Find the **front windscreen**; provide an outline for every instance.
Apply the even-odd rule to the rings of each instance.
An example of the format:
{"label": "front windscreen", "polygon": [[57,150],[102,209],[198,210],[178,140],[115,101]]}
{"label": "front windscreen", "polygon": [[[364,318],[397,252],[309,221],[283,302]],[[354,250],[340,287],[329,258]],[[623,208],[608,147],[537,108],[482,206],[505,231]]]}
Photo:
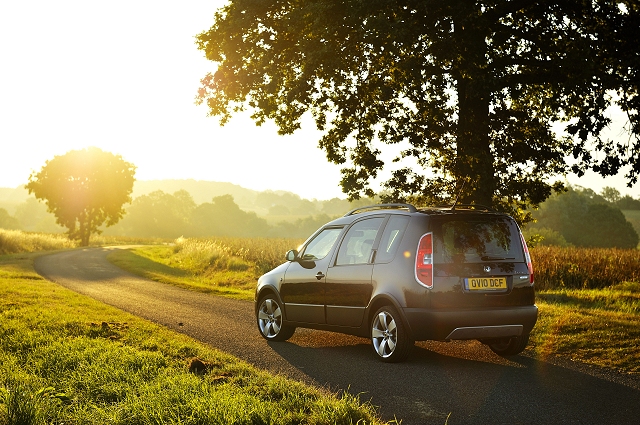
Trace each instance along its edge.
{"label": "front windscreen", "polygon": [[523,253],[518,228],[511,219],[504,217],[494,217],[486,216],[480,217],[463,216],[438,221],[435,226],[435,261],[442,263],[471,263],[489,261],[503,261],[520,262],[524,261]]}

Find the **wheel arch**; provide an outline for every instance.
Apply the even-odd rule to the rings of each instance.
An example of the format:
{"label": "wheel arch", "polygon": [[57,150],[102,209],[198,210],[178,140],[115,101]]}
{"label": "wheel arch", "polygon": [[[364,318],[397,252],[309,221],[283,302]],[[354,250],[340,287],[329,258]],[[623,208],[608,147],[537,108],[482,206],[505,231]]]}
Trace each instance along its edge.
{"label": "wheel arch", "polygon": [[393,306],[397,311],[400,316],[400,319],[408,331],[409,335],[413,338],[413,332],[409,323],[399,302],[393,297],[387,294],[382,294],[373,298],[369,304],[366,314],[366,321],[365,325],[368,331],[370,332],[369,328],[374,315],[380,308],[384,306],[389,305]]}
{"label": "wheel arch", "polygon": [[286,309],[282,300],[278,292],[275,288],[270,285],[265,285],[260,288],[256,293],[254,304],[254,315],[257,315],[258,310],[259,306],[259,301],[266,295],[270,295],[274,296],[282,307],[284,319],[286,320]]}

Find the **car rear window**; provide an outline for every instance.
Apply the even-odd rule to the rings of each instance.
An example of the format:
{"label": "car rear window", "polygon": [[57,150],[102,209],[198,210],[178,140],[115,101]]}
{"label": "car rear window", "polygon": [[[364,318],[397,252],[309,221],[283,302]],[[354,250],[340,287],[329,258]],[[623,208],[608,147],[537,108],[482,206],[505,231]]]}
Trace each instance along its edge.
{"label": "car rear window", "polygon": [[441,263],[473,263],[491,261],[503,261],[520,262],[524,261],[523,249],[521,243],[517,226],[513,220],[507,217],[492,217],[488,216],[478,217],[462,216],[439,220],[435,223],[434,234],[434,261]]}

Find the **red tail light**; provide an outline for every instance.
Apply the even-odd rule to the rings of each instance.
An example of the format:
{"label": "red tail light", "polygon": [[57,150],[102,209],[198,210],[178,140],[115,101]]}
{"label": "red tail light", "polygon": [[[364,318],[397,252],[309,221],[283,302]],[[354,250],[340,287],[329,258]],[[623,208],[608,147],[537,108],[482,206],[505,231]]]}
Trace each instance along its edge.
{"label": "red tail light", "polygon": [[418,247],[415,266],[415,275],[418,282],[430,289],[433,287],[433,250],[432,233],[427,233],[421,237]]}
{"label": "red tail light", "polygon": [[526,242],[521,232],[520,235],[524,249],[525,259],[527,263],[528,270],[530,278],[530,284],[534,284],[534,272],[532,263],[529,251]]}

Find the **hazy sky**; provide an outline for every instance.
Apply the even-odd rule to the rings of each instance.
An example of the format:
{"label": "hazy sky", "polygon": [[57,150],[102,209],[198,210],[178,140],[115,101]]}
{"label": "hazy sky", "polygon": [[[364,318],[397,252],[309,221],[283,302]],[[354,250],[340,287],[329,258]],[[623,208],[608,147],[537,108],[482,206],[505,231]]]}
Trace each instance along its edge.
{"label": "hazy sky", "polygon": [[[95,146],[120,155],[137,166],[136,179],[192,179],[232,182],[251,189],[289,190],[307,198],[327,199],[335,196],[344,197],[339,187],[339,166],[327,163],[323,152],[316,147],[319,136],[309,121],[293,136],[279,137],[273,124],[256,127],[247,116],[238,116],[221,129],[216,119],[207,117],[207,107],[193,104],[199,81],[213,67],[195,47],[194,35],[211,27],[213,13],[224,1],[186,0],[182,1],[116,0],[102,2],[83,0],[0,0],[0,187],[14,187],[26,183],[31,172],[39,170],[47,160],[73,149]],[[617,187],[622,193],[640,197],[640,185],[627,189],[622,178],[570,178],[570,182],[599,190],[605,185]]]}

